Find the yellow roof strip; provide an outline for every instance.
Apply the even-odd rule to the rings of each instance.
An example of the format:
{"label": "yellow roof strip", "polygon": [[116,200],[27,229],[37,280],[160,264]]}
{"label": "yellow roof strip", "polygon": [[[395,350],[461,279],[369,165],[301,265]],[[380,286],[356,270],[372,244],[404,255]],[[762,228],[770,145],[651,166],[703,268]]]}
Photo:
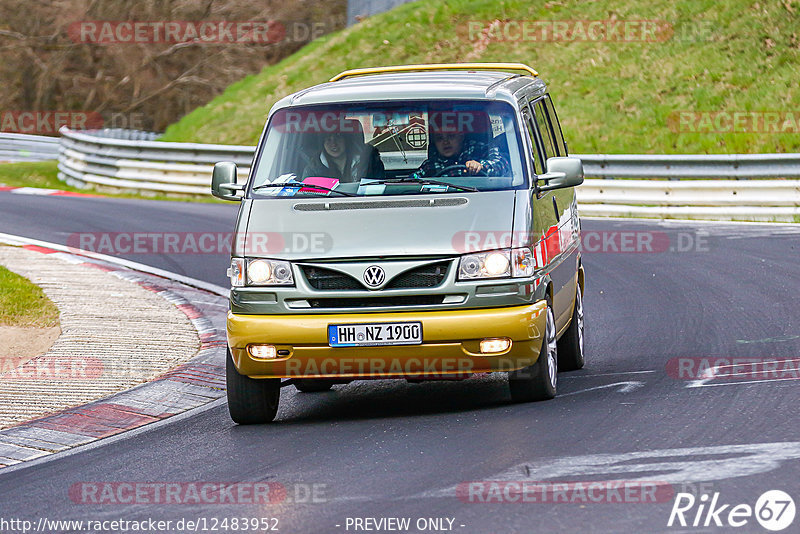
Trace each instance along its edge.
{"label": "yellow roof strip", "polygon": [[521,63],[446,63],[442,64],[402,65],[395,66],[375,67],[362,68],[347,70],[340,73],[329,80],[332,82],[348,77],[385,73],[402,72],[425,71],[454,70],[516,70],[523,71],[535,77],[538,76],[538,72],[529,66]]}

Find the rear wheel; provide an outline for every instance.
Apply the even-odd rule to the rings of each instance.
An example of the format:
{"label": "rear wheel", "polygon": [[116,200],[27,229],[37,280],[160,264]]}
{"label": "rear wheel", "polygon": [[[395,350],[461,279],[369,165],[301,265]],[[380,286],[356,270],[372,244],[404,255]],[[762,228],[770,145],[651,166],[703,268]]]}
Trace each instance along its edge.
{"label": "rear wheel", "polygon": [[226,367],[227,394],[229,413],[234,422],[241,425],[267,423],[274,420],[278,409],[280,393],[280,379],[254,379],[240,374],[234,365],[231,354],[228,348]]}
{"label": "rear wheel", "polygon": [[294,384],[297,390],[305,393],[322,392],[330,390],[334,384],[333,381],[325,379],[295,379]]}
{"label": "rear wheel", "polygon": [[516,402],[527,402],[551,399],[556,395],[557,377],[557,358],[558,360],[555,322],[551,305],[548,303],[547,309],[546,326],[538,359],[533,365],[509,373],[508,379],[512,400]]}
{"label": "rear wheel", "polygon": [[584,356],[584,315],[582,299],[582,290],[578,283],[577,287],[575,303],[570,325],[567,330],[558,342],[558,371],[569,371],[581,369],[584,365],[585,361]]}

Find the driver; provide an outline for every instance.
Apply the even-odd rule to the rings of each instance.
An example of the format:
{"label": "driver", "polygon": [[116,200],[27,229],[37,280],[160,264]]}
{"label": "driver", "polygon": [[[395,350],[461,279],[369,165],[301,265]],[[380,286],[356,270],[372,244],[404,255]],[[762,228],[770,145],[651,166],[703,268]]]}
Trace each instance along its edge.
{"label": "driver", "polygon": [[506,158],[502,156],[498,148],[471,138],[465,139],[465,133],[456,131],[438,131],[432,128],[431,132],[432,144],[428,159],[412,174],[410,178],[434,177],[449,166],[463,166],[450,175],[465,174],[473,175],[481,173],[487,176],[508,176],[510,172],[510,166]]}

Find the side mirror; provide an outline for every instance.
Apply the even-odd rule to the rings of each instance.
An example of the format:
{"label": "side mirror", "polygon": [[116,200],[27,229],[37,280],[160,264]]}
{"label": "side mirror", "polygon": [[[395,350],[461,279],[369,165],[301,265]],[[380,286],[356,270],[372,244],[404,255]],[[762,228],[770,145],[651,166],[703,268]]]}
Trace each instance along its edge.
{"label": "side mirror", "polygon": [[584,174],[582,162],[579,158],[571,157],[555,157],[547,159],[547,173],[539,176],[538,179],[545,182],[539,186],[539,191],[548,191],[557,189],[577,186],[583,183],[584,179]]}
{"label": "side mirror", "polygon": [[241,200],[241,196],[237,195],[236,192],[244,190],[244,185],[237,184],[237,167],[235,163],[231,162],[220,162],[215,164],[212,175],[211,192],[214,197],[226,200]]}

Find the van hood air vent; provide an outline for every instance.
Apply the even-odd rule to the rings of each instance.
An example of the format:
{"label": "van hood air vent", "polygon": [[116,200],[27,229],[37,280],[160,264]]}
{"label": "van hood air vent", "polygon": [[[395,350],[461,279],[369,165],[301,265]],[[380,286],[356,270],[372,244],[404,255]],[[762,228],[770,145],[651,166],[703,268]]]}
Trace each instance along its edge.
{"label": "van hood air vent", "polygon": [[399,200],[379,200],[359,201],[355,202],[351,201],[327,202],[299,203],[294,205],[294,209],[298,211],[322,211],[345,210],[380,209],[391,208],[411,208],[434,207],[448,207],[459,206],[467,204],[468,200],[462,197],[449,197],[447,198],[425,199]]}

